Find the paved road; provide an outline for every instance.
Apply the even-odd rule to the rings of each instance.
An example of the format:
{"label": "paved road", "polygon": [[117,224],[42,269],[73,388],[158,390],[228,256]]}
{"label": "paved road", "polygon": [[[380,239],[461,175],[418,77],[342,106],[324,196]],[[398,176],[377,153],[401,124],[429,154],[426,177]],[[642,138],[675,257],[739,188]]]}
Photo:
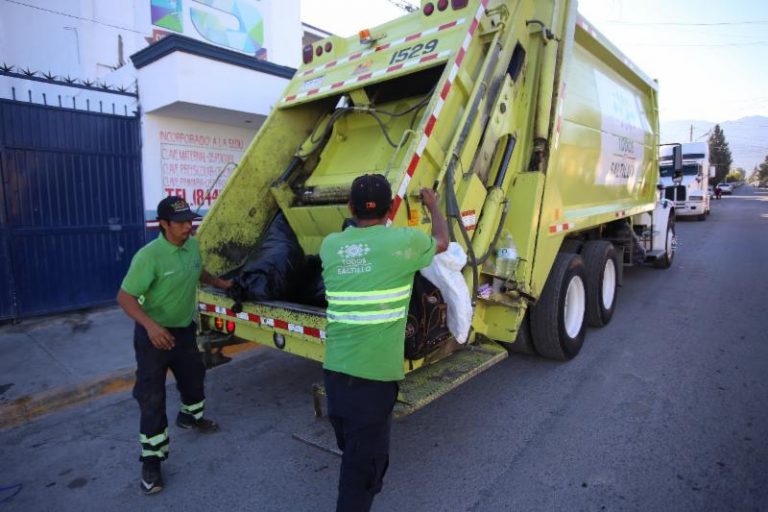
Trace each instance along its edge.
{"label": "paved road", "polygon": [[[743,511],[768,510],[768,194],[739,188],[734,196],[713,202],[713,212],[706,222],[679,222],[680,253],[672,269],[665,271],[648,268],[627,269],[617,311],[610,326],[589,332],[586,345],[576,361],[562,364],[516,355],[419,412],[394,425],[392,465],[374,511],[618,511]],[[0,434],[0,488],[22,483],[19,494],[0,504],[3,511],[136,510],[149,509],[180,510],[333,511],[338,457],[295,441],[291,434],[312,425],[309,387],[321,377],[318,365],[264,348],[209,374],[210,413],[222,422],[223,432],[206,438],[172,429],[172,455],[166,466],[167,490],[157,496],[141,497],[137,484],[137,407],[128,394],[117,395]],[[10,493],[0,490],[0,501]]]}

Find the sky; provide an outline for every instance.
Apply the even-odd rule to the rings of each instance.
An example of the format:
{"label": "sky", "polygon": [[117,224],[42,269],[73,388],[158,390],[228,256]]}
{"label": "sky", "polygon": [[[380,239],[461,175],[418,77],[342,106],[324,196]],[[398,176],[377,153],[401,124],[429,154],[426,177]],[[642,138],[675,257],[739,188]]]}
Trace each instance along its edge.
{"label": "sky", "polygon": [[[660,114],[662,122],[683,119],[722,122],[752,115],[768,116],[768,4],[767,0],[580,0],[578,11],[643,70],[649,76],[659,80]],[[349,36],[364,28],[388,21],[406,12],[386,0],[301,0],[302,21],[342,36]],[[411,4],[420,5],[419,0],[409,0]]]}

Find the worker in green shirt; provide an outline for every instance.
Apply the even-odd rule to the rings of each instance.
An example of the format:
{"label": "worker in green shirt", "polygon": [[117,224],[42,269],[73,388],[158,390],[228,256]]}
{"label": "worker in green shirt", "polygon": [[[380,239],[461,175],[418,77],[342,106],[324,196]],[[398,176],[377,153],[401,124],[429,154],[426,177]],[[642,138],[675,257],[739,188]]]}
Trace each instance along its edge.
{"label": "worker in green shirt", "polygon": [[231,282],[214,277],[204,270],[197,240],[191,236],[193,219],[199,218],[182,197],[170,196],[159,202],[157,212],[161,234],[135,254],[117,296],[117,301],[129,317],[135,320],[134,343],[137,364],[136,379],[133,395],[139,404],[141,413],[140,432],[142,475],[140,486],[147,495],[162,491],[163,483],[160,463],[167,458],[169,451],[168,423],[166,418],[165,387],[166,372],[169,368],[174,374],[181,397],[181,408],[176,421],[178,427],[205,433],[215,432],[219,428],[215,422],[203,417],[205,367],[196,345],[196,327],[193,321],[198,281],[225,289],[231,286]]}
{"label": "worker in green shirt", "polygon": [[337,511],[369,511],[376,493],[380,492],[389,461],[391,415],[398,393],[398,382],[404,378],[404,337],[414,273],[429,265],[435,254],[445,251],[449,243],[447,222],[438,209],[438,197],[432,189],[421,189],[421,198],[432,217],[432,237],[415,228],[395,228],[386,226],[392,202],[391,188],[387,178],[378,174],[368,174],[355,179],[351,187],[349,205],[355,225],[325,238],[320,249],[328,305],[324,375],[329,418],[334,428],[339,449],[343,451],[338,490]]}

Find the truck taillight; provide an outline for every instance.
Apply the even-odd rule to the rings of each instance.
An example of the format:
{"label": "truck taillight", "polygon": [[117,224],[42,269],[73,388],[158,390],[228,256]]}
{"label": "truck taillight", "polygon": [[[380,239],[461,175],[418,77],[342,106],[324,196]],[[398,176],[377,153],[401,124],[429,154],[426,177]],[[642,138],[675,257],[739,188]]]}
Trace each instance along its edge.
{"label": "truck taillight", "polygon": [[437,8],[439,11],[443,11],[447,9],[448,5],[448,0],[438,0],[437,4]]}
{"label": "truck taillight", "polygon": [[331,50],[333,49],[333,45],[332,42],[328,41],[330,42],[326,42],[324,48],[326,53],[331,52]]}
{"label": "truck taillight", "polygon": [[303,61],[304,64],[308,64],[312,62],[313,58],[313,49],[312,44],[304,46],[304,47],[302,51]]}
{"label": "truck taillight", "polygon": [[318,57],[322,56],[323,52],[323,50],[322,46],[318,46],[315,50],[315,55]]}
{"label": "truck taillight", "polygon": [[423,12],[426,16],[430,16],[434,11],[434,6],[431,2],[426,4],[425,4],[423,8]]}
{"label": "truck taillight", "polygon": [[468,5],[468,0],[451,0],[451,5],[452,9],[457,10],[464,8]]}
{"label": "truck taillight", "polygon": [[214,325],[217,331],[223,331],[224,327],[224,321],[221,317],[216,317],[214,321]]}
{"label": "truck taillight", "polygon": [[226,324],[226,332],[229,334],[233,334],[235,330],[235,322],[233,321],[227,321]]}

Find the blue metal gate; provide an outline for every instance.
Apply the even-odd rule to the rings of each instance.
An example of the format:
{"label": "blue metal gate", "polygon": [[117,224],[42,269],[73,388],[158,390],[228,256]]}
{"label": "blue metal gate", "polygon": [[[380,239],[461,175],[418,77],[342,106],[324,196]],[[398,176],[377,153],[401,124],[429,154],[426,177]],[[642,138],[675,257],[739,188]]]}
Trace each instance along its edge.
{"label": "blue metal gate", "polygon": [[20,318],[78,309],[112,302],[133,254],[144,242],[144,228],[141,181],[139,118],[78,111],[0,99],[0,247],[0,318]]}

